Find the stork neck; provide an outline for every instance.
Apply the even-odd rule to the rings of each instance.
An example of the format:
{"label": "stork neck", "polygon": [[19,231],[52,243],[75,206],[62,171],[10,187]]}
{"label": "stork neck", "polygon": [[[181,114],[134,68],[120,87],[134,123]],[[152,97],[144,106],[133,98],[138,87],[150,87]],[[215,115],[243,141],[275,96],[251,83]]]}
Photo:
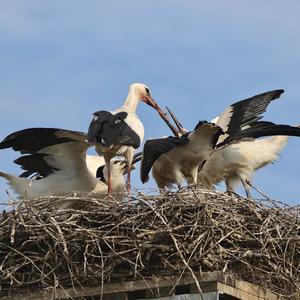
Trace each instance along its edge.
{"label": "stork neck", "polygon": [[135,112],[137,108],[139,102],[139,98],[138,97],[134,91],[130,91],[123,105],[123,106],[127,111],[131,112]]}

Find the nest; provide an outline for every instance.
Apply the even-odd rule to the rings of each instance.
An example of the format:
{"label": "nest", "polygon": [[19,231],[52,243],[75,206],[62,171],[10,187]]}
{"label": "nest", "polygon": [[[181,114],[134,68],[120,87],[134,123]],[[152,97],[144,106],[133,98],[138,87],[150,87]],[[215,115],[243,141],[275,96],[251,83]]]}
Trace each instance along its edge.
{"label": "nest", "polygon": [[184,190],[177,193],[170,193],[156,196],[138,195],[129,202],[115,202],[110,199],[98,200],[72,196],[67,201],[81,201],[81,208],[60,210],[53,208],[46,208],[45,203],[56,200],[49,198],[23,202],[14,210],[0,216],[0,296],[18,294],[50,287],[60,289],[82,286],[90,286],[115,282],[145,279],[155,276],[191,276],[196,279],[195,275],[204,272],[221,271],[241,279],[270,289],[284,296],[295,297],[300,289],[300,241],[299,208],[286,206],[270,200],[260,201],[228,196],[222,193],[200,190]]}

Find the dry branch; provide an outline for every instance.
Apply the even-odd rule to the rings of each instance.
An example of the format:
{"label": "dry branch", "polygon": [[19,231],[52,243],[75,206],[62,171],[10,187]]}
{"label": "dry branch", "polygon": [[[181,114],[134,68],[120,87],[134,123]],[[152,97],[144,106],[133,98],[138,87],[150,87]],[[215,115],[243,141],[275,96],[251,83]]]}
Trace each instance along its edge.
{"label": "dry branch", "polygon": [[80,202],[82,208],[61,210],[44,207],[47,202],[54,201],[53,197],[22,202],[15,210],[0,215],[0,296],[23,293],[49,287],[60,289],[83,286],[103,285],[112,282],[129,281],[163,275],[191,276],[196,280],[195,274],[204,272],[223,271],[240,279],[268,288],[280,294],[293,297],[300,289],[300,240],[299,207],[290,207],[270,200],[258,201],[228,196],[221,193],[198,190],[184,191],[157,196],[139,195],[132,199],[130,205],[107,200],[101,201],[71,195],[67,200]]}

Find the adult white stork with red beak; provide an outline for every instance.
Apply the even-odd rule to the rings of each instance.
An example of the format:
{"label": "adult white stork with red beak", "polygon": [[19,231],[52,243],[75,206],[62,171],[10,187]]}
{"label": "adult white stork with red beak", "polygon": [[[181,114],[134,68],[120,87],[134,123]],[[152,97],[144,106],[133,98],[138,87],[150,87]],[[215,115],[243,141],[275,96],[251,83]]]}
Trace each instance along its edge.
{"label": "adult white stork with red beak", "polygon": [[[112,189],[111,183],[110,164],[111,159],[116,156],[123,156],[127,162],[127,191],[130,192],[130,177],[131,165],[135,151],[140,145],[144,137],[144,126],[135,112],[140,101],[145,103],[157,110],[161,117],[165,119],[168,122],[165,115],[152,97],[149,88],[145,84],[139,83],[130,84],[128,95],[123,105],[115,111],[99,111],[94,113],[94,117],[89,127],[88,136],[88,141],[96,145],[96,150],[99,154],[104,156],[105,162],[108,169],[108,192],[110,193]],[[173,128],[175,133],[177,131]]]}

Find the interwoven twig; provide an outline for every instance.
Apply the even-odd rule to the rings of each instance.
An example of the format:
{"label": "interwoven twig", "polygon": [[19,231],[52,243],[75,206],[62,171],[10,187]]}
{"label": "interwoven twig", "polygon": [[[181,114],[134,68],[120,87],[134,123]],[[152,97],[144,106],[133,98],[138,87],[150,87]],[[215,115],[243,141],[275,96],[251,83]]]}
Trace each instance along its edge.
{"label": "interwoven twig", "polygon": [[[236,277],[268,288],[280,294],[287,296],[295,295],[300,289],[300,240],[299,207],[291,207],[272,201],[255,201],[243,198],[231,197],[221,193],[198,190],[184,190],[177,193],[153,196],[139,195],[132,199],[131,203],[113,201],[108,198],[102,201],[76,196],[65,198],[52,197],[22,202],[14,211],[3,213],[0,217],[0,296],[20,293],[47,287],[62,289],[81,286],[104,285],[105,283],[132,280],[163,275],[191,275],[203,272],[223,271]],[[80,209],[57,210],[46,206],[52,201],[77,201],[80,205]]]}

